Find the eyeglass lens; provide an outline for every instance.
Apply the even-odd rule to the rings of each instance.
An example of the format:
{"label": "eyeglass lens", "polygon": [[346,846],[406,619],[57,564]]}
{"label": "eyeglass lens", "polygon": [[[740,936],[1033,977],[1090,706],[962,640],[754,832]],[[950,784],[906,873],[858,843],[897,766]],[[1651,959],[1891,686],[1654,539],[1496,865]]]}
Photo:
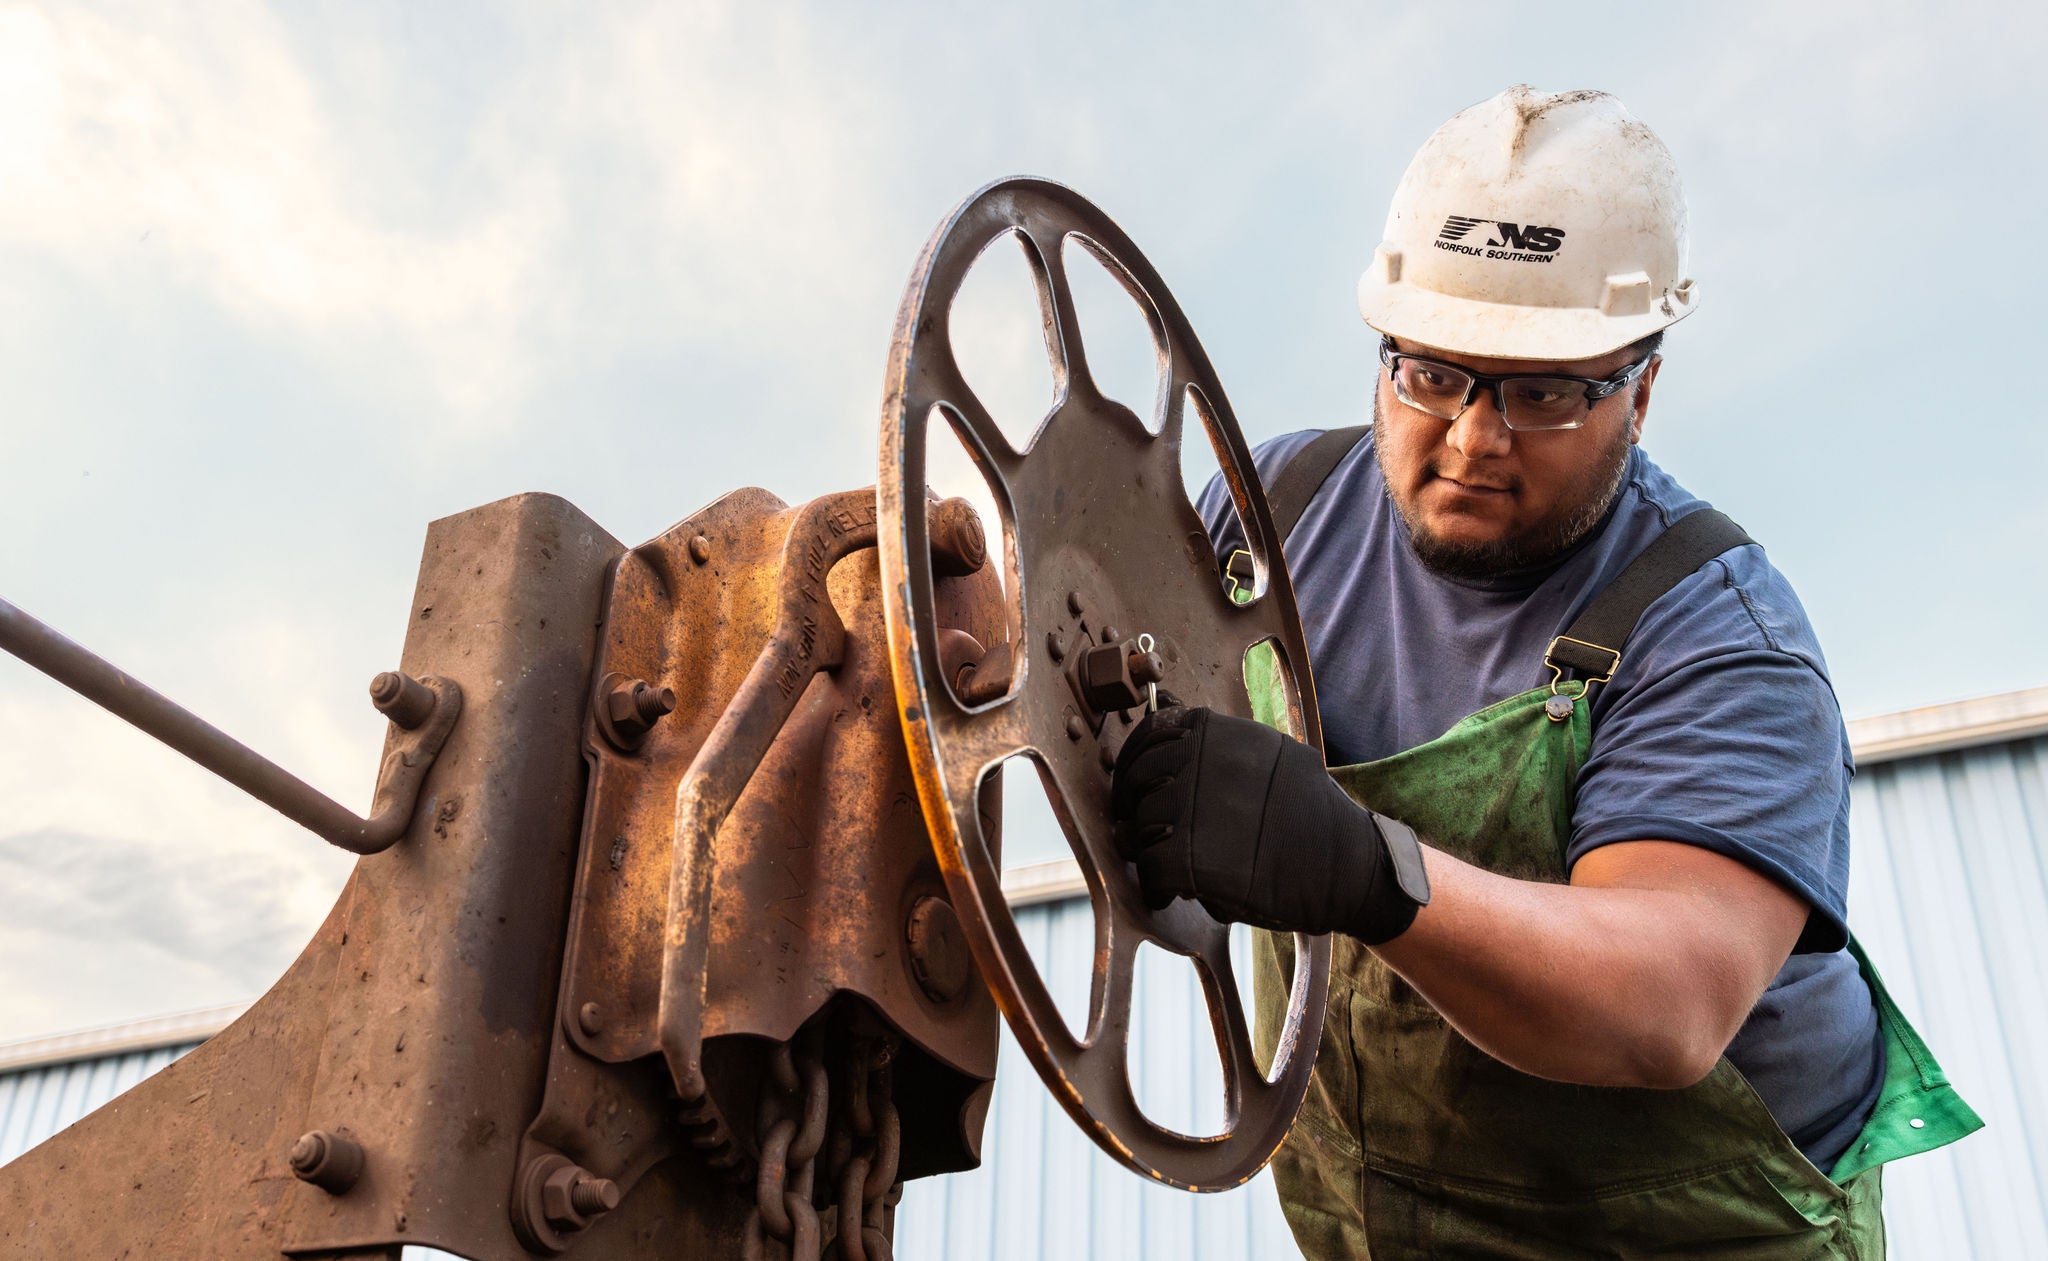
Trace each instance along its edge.
{"label": "eyeglass lens", "polygon": [[[1584,381],[1560,378],[1520,377],[1503,380],[1499,387],[1505,422],[1510,428],[1523,430],[1573,427],[1584,420],[1590,408]],[[1394,375],[1397,396],[1406,404],[1442,419],[1456,419],[1462,412],[1471,393],[1475,377],[1452,366],[1427,360],[1398,359]]]}

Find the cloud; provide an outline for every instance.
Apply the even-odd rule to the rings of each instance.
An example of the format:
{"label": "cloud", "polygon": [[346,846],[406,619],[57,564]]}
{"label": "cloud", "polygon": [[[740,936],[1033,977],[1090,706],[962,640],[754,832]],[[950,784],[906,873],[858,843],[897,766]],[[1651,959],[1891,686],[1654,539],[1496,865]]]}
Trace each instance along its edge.
{"label": "cloud", "polygon": [[131,242],[144,241],[174,279],[205,292],[256,328],[291,339],[334,339],[344,347],[387,338],[419,350],[446,401],[467,411],[497,400],[520,382],[521,291],[528,288],[554,213],[546,180],[503,177],[498,197],[465,220],[435,231],[381,223],[362,192],[385,172],[331,121],[336,103],[313,81],[273,12],[253,3],[219,0],[190,8],[165,31],[76,9],[0,12],[0,81],[10,85],[0,124],[0,236],[58,257],[87,277],[103,277]]}

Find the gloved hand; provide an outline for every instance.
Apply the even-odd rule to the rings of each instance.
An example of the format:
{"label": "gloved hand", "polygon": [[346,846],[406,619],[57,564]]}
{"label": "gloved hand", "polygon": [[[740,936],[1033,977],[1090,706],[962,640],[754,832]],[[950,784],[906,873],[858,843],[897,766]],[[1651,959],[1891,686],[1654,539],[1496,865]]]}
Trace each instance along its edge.
{"label": "gloved hand", "polygon": [[1147,715],[1126,739],[1114,771],[1112,803],[1117,848],[1136,868],[1149,904],[1156,910],[1177,897],[1193,897],[1217,919],[1312,934],[1339,931],[1375,946],[1405,932],[1428,897],[1427,879],[1415,833],[1404,825],[1359,806],[1332,780],[1317,752],[1265,725],[1200,708],[1175,708]]}

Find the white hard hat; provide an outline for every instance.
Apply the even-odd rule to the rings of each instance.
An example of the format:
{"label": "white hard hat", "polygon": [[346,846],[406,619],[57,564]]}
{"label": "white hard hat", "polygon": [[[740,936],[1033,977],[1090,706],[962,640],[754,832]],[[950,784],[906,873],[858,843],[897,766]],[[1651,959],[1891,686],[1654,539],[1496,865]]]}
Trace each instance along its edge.
{"label": "white hard hat", "polygon": [[1596,358],[1681,320],[1696,306],[1697,285],[1686,275],[1687,215],[1679,174],[1664,143],[1613,96],[1593,90],[1548,94],[1520,84],[1455,115],[1425,141],[1396,189],[1381,246],[1359,283],[1359,306],[1367,325],[1385,334],[1476,357],[1563,361]]}

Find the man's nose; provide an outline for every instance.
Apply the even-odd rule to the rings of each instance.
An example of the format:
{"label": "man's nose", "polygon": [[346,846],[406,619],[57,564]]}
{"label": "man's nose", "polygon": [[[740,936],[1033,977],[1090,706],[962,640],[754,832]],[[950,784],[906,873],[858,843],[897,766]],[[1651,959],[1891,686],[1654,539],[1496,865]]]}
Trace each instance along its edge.
{"label": "man's nose", "polygon": [[1493,390],[1478,389],[1465,411],[1450,425],[1446,435],[1446,443],[1466,459],[1506,456],[1511,448],[1512,432],[1504,422]]}

